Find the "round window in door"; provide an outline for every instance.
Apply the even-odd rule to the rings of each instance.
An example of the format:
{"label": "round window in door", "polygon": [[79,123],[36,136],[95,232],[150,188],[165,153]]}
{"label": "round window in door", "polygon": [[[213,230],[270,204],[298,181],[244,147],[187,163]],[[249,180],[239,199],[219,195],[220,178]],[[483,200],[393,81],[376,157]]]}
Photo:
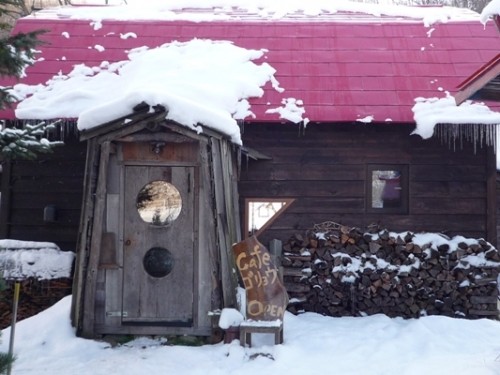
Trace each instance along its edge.
{"label": "round window in door", "polygon": [[145,222],[157,226],[165,226],[177,219],[180,214],[182,207],[182,198],[177,188],[169,182],[158,180],[146,184],[138,193],[136,201],[136,206],[141,219]]}
{"label": "round window in door", "polygon": [[171,253],[167,249],[160,247],[153,247],[147,251],[143,258],[143,265],[146,272],[151,276],[157,278],[161,278],[167,276],[172,270],[174,266],[174,259]]}

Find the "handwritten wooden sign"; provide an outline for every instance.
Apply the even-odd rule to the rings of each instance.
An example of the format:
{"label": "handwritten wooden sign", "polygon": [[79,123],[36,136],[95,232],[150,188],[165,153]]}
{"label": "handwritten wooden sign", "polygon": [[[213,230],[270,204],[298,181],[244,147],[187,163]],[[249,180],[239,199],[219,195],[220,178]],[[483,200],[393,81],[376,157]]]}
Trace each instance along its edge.
{"label": "handwritten wooden sign", "polygon": [[236,261],[236,264],[246,291],[247,307],[247,318],[255,320],[263,320],[267,321],[272,320],[283,319],[284,314],[288,301],[288,296],[285,288],[279,276],[277,267],[273,263],[269,252],[264,245],[259,242],[255,236],[253,236],[232,246]]}

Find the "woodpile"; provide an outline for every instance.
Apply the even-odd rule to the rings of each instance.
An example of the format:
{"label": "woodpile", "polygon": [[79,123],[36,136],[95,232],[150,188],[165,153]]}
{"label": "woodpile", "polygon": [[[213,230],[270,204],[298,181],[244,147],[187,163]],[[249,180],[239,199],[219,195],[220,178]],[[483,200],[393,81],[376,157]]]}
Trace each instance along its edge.
{"label": "woodpile", "polygon": [[456,317],[477,318],[485,317],[499,319],[497,301],[498,297],[497,280],[500,264],[500,253],[490,244],[483,240],[473,240],[457,237],[451,240],[443,235],[433,234],[432,241],[422,244],[423,234],[419,237],[411,232],[399,234],[376,230],[366,231],[329,222],[318,226],[304,234],[296,234],[283,245],[282,263],[284,280],[291,302],[288,308],[291,312],[311,311],[331,316],[360,316],[381,313],[394,317],[414,318],[425,315],[443,315]]}
{"label": "woodpile", "polygon": [[[71,294],[72,282],[71,278],[64,278],[49,280],[38,280],[31,278],[21,281],[20,294],[17,315],[17,322],[37,314],[53,305],[65,296]],[[12,320],[12,316],[14,281],[5,281],[7,288],[0,293],[0,329],[3,329],[11,325]]]}

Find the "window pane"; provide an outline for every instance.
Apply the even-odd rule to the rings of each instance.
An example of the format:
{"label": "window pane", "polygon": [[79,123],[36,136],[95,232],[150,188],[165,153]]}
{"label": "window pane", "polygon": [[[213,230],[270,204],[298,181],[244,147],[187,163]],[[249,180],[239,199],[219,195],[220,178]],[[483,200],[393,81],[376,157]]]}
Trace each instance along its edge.
{"label": "window pane", "polygon": [[165,181],[153,181],[144,186],[137,195],[136,206],[139,214],[142,220],[153,225],[160,226],[167,225],[177,219],[180,214],[182,207],[182,199],[180,194],[175,186]]}
{"label": "window pane", "polygon": [[401,171],[395,170],[372,170],[372,208],[398,208],[402,207],[402,198]]}
{"label": "window pane", "polygon": [[171,273],[174,266],[174,259],[171,253],[167,249],[160,247],[153,247],[147,251],[143,258],[143,265],[146,272],[151,276],[157,278],[161,278],[166,276]]}
{"label": "window pane", "polygon": [[250,235],[255,233],[273,217],[280,209],[286,205],[286,201],[252,201],[248,203],[248,209],[247,213],[248,215],[248,226],[247,230]]}

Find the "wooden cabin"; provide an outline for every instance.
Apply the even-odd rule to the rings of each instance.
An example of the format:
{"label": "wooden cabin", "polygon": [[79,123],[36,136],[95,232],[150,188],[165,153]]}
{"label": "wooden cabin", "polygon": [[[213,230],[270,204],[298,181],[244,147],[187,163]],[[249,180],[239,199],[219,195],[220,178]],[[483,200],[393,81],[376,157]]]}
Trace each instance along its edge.
{"label": "wooden cabin", "polygon": [[[415,98],[441,96],[498,53],[498,32],[493,24],[482,25],[478,19],[454,20],[426,27],[421,19],[406,16],[324,11],[315,16],[297,12],[277,17],[244,9],[218,10],[218,19],[199,20],[208,10],[177,10],[175,20],[102,18],[98,27],[88,18],[70,17],[66,8],[42,11],[18,21],[14,32],[47,29],[40,59],[20,82],[32,85],[45,82],[55,74],[68,74],[76,64],[98,67],[102,61],[116,62],[128,59],[126,51],[143,46],[155,47],[172,41],[188,41],[194,38],[231,41],[242,48],[268,50],[258,63],[267,63],[276,69],[275,77],[283,91],[265,85],[262,96],[249,99],[253,115],[239,121],[244,146],[235,146],[217,132],[207,130],[198,135],[167,119],[161,107],[152,113],[139,106],[125,127],[121,118],[80,133],[80,146],[64,145],[65,160],[78,160],[82,163],[71,168],[82,186],[68,204],[81,205],[79,226],[71,226],[67,250],[77,250],[74,291],[73,317],[79,333],[88,337],[106,334],[180,334],[209,335],[212,327],[208,312],[234,303],[234,285],[230,273],[228,245],[254,232],[265,245],[272,239],[286,241],[291,235],[328,221],[359,227],[375,225],[395,231],[426,231],[480,238],[496,243],[496,178],[494,147],[459,139],[435,136],[428,141],[411,134],[415,127],[412,110]],[[20,193],[18,161],[9,161],[4,166],[0,228],[5,237],[62,242],[61,226],[67,224],[64,214],[51,223],[43,222],[42,208],[52,204],[60,213],[65,198],[56,195],[51,200],[41,186],[36,204],[17,197]],[[153,205],[141,215],[153,191],[162,190],[154,181],[166,181],[165,194],[176,202],[164,215]],[[43,180],[47,169],[57,170],[57,153],[32,168],[33,180]],[[24,208],[34,214],[31,228],[18,218]],[[12,125],[19,120],[13,111],[2,111],[2,117]],[[72,183],[61,175],[60,185],[69,188]],[[299,120],[290,121],[289,111],[299,114]],[[74,119],[64,119],[66,125],[74,124]],[[81,151],[86,148],[86,165]]]}

